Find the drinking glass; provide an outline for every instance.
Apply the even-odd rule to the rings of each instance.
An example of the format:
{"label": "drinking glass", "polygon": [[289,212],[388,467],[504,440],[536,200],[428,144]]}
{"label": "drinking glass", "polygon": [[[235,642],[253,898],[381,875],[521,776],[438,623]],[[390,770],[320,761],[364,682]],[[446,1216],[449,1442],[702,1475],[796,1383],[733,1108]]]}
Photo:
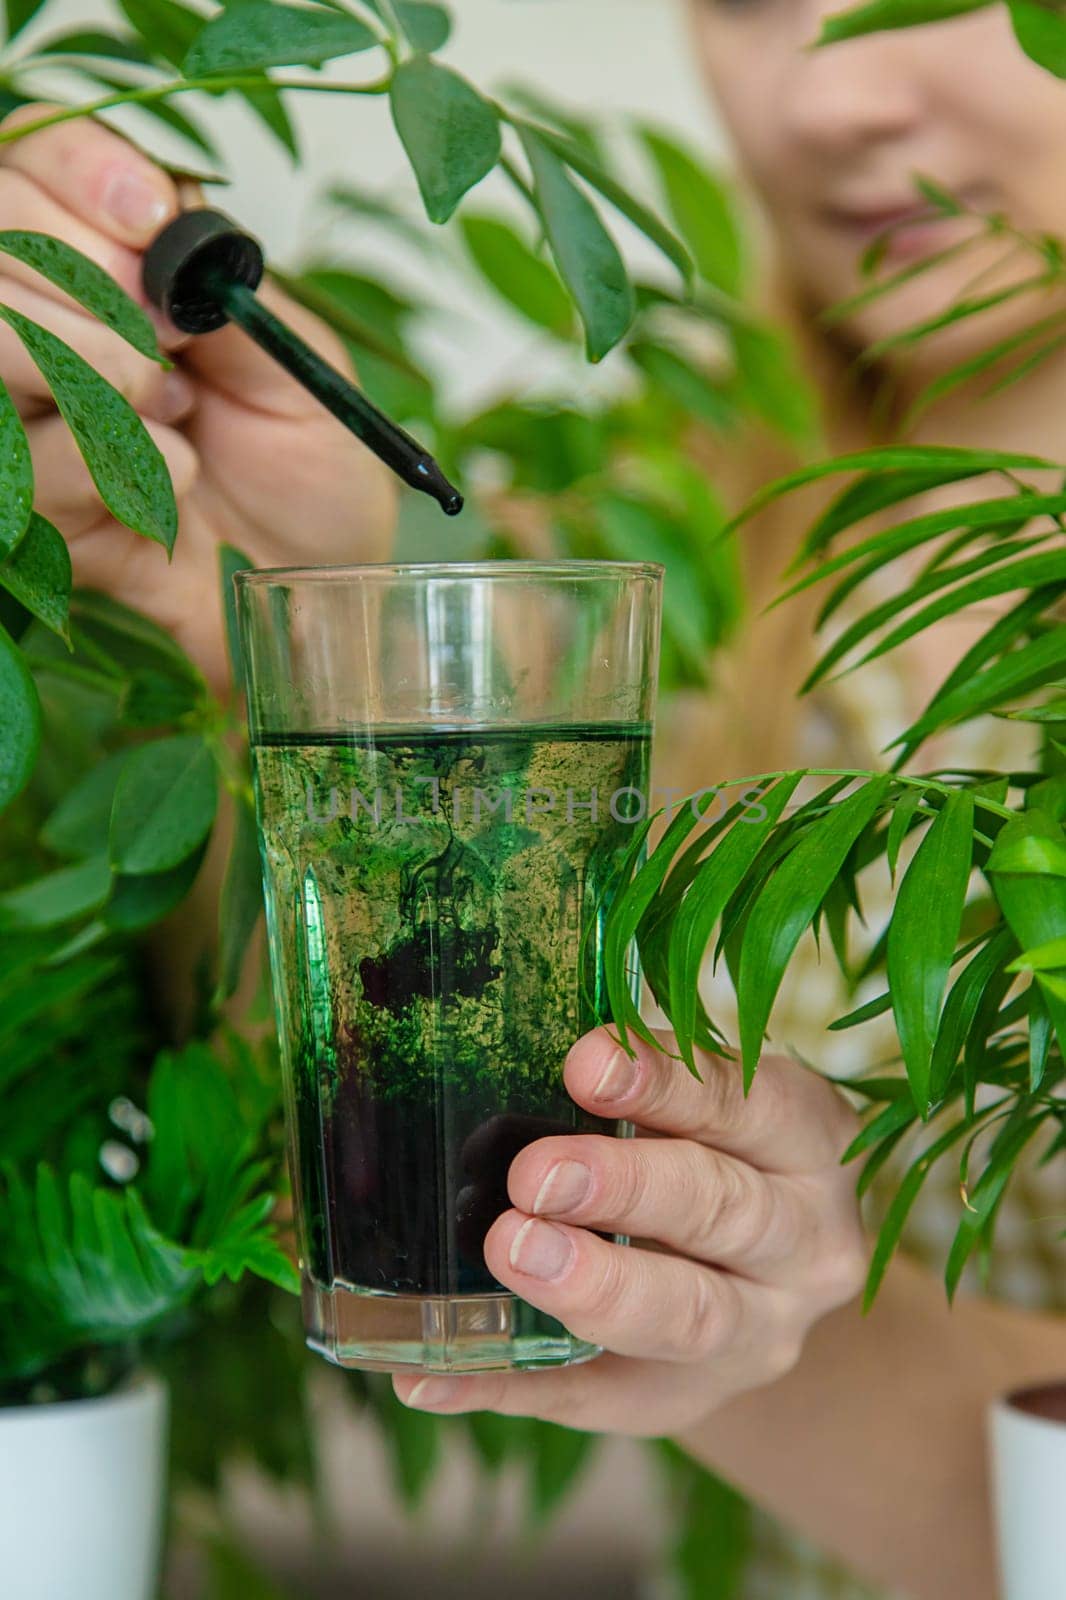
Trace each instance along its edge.
{"label": "drinking glass", "polygon": [[341,1366],[450,1372],[571,1364],[600,1351],[501,1285],[486,1265],[482,1245],[492,1221],[508,1208],[507,1169],[522,1146],[546,1134],[628,1132],[575,1106],[561,1074],[570,1045],[608,1017],[601,946],[613,875],[648,810],[648,770],[658,650],[662,568],[651,563],[498,561],[265,570],[236,575],[275,1004],[286,1085],[288,1138],[308,1344]]}

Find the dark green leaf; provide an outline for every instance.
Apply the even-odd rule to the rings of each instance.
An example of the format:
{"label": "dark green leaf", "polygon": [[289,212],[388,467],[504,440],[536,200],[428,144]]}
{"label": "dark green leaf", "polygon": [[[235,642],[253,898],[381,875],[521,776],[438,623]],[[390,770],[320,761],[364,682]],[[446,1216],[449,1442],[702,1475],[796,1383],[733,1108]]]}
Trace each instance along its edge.
{"label": "dark green leaf", "polygon": [[1049,1058],[1052,1029],[1051,1017],[1039,985],[1034,982],[1029,989],[1030,1006],[1029,1027],[1029,1091],[1035,1095],[1042,1086]]}
{"label": "dark green leaf", "polygon": [[970,1195],[949,1254],[945,1275],[949,1298],[953,1298],[967,1261],[979,1242],[981,1233],[994,1211],[1025,1147],[1043,1125],[1049,1112],[1042,1110],[1031,1116],[1020,1115],[1020,1106],[990,1150],[987,1165]]}
{"label": "dark green leaf", "polygon": [[29,524],[34,496],[34,477],[28,442],[20,416],[6,388],[0,382],[0,557],[9,554],[23,537]]}
{"label": "dark green leaf", "polygon": [[785,437],[809,446],[818,436],[818,418],[814,392],[788,339],[779,330],[737,322],[732,331],[736,369],[735,384],[739,394],[750,406]]}
{"label": "dark green leaf", "polygon": [[1058,629],[1025,645],[947,693],[942,690],[936,694],[921,717],[892,742],[892,746],[904,744],[912,749],[935,730],[963,720],[971,719],[1000,705],[1007,699],[1028,693],[1055,678],[1066,664],[1066,630]]}
{"label": "dark green leaf", "polygon": [[213,824],[217,802],[217,778],[211,750],[198,735],[183,735],[142,745],[128,757],[116,789],[110,832],[111,860],[118,871],[133,875],[163,872],[177,866],[197,848]]}
{"label": "dark green leaf", "polygon": [[253,570],[255,563],[234,546],[223,543],[219,548],[219,563],[226,631],[227,648],[234,684],[239,690],[243,684],[243,674],[236,606],[236,595],[233,580],[235,572]]}
{"label": "dark green leaf", "polygon": [[887,969],[896,1027],[916,1105],[922,1117],[928,1113],[932,1053],[938,1030],[948,976],[959,935],[972,858],[974,810],[973,794],[965,790],[950,795],[924,837],[898,888],[887,945]]}
{"label": "dark green leaf", "polygon": [[48,818],[41,831],[41,841],[49,849],[62,856],[80,858],[107,851],[112,806],[118,778],[127,755],[123,750],[96,763],[66,794]]}
{"label": "dark green leaf", "polygon": [[51,332],[8,307],[0,306],[0,316],[12,327],[48,383],[59,410],[70,429],[104,503],[119,522],[171,549],[177,532],[177,509],[169,474],[163,457],[134,408],[113,386]]}
{"label": "dark green leaf", "polygon": [[496,291],[525,318],[561,338],[567,338],[574,326],[571,302],[557,275],[550,266],[533,252],[517,232],[507,223],[495,217],[467,215],[460,220],[466,245],[478,269]]}
{"label": "dark green leaf", "polygon": [[103,921],[109,929],[125,932],[138,931],[163,919],[179,906],[189,893],[202,865],[205,849],[203,845],[172,870],[136,876],[118,874],[114,880],[111,896],[103,911]]}
{"label": "dark green leaf", "polygon": [[721,385],[668,345],[635,339],[627,347],[628,356],[648,378],[694,417],[723,432],[735,426],[738,419],[738,409],[735,402]]}
{"label": "dark green leaf", "polygon": [[582,146],[560,135],[549,127],[517,122],[517,128],[528,156],[531,137],[550,151],[565,166],[577,173],[654,244],[677,268],[687,283],[693,275],[693,262],[685,245],[662,222],[657,216],[635,198],[629,188],[615,180]]}
{"label": "dark green leaf", "polygon": [[498,118],[492,106],[463,77],[422,54],[401,63],[395,72],[389,97],[395,126],[413,167],[429,219],[436,223],[447,222],[466,193],[494,168],[502,152]]}
{"label": "dark green leaf", "polygon": [[261,87],[242,89],[239,93],[241,98],[294,160],[300,159],[296,132],[284,104],[282,94],[273,84],[265,82]]}
{"label": "dark green leaf", "polygon": [[691,886],[675,918],[670,932],[669,965],[670,1020],[675,1030],[679,1050],[690,1071],[696,1072],[693,1045],[699,1008],[699,979],[709,939],[727,904],[773,832],[802,776],[798,771],[783,775],[762,799],[766,814],[762,821],[737,820],[696,873]]}
{"label": "dark green leaf", "polygon": [[41,730],[41,710],[37,690],[21,651],[4,628],[0,625],[0,810],[6,807],[25,786],[33,770],[40,744]]}
{"label": "dark green leaf", "polygon": [[119,7],[153,55],[158,55],[175,67],[180,66],[183,58],[205,22],[204,15],[174,0],[118,0]]}
{"label": "dark green leaf", "polygon": [[854,794],[833,806],[825,817],[808,827],[754,902],[745,927],[740,956],[737,993],[741,1045],[746,1085],[750,1085],[757,1065],[771,1010],[787,965],[801,937],[844,864],[849,851],[884,801],[890,780],[884,775],[868,782]]}
{"label": "dark green leaf", "polygon": [[952,986],[943,1010],[932,1055],[929,1098],[933,1105],[939,1104],[949,1090],[960,1051],[969,1039],[984,997],[1000,973],[1006,958],[1015,946],[1009,930],[1002,926],[965,968]]}
{"label": "dark green leaf", "polygon": [[205,690],[202,676],[171,635],[156,623],[98,591],[79,589],[71,597],[71,622],[75,633],[90,649],[91,657],[99,663],[100,659],[121,678],[144,670],[160,673],[194,689]]}
{"label": "dark green leaf", "polygon": [[1060,78],[1066,78],[1066,18],[1058,8],[1037,0],[1008,0],[1008,9],[1016,37],[1026,54],[1044,68]]}
{"label": "dark green leaf", "polygon": [[45,0],[5,0],[6,34],[9,41],[13,40],[36,15]]}
{"label": "dark green leaf", "polygon": [[[1066,937],[1066,837],[1061,826],[1039,808],[1004,824],[984,869],[1016,941],[1024,952]],[[1057,990],[1053,975],[1037,972],[1035,981],[1040,987],[1064,1057],[1066,1053],[1066,1001]]]}
{"label": "dark green leaf", "polygon": [[906,787],[895,802],[886,842],[886,856],[891,878],[894,884],[900,848],[905,838],[910,831],[923,798],[923,791],[916,787]]}
{"label": "dark green leaf", "polygon": [[[899,1242],[903,1229],[927,1177],[934,1164],[959,1140],[973,1131],[973,1123],[968,1117],[955,1124],[921,1153],[911,1166],[897,1188],[879,1231],[869,1267],[863,1302],[863,1311],[869,1311]],[[990,1109],[979,1114],[980,1120],[989,1114]]]}
{"label": "dark green leaf", "polygon": [[0,585],[15,597],[23,606],[60,637],[69,640],[68,616],[71,585],[71,563],[66,543],[54,527],[40,514],[33,512],[25,535],[12,553],[0,565]]}
{"label": "dark green leaf", "polygon": [[219,917],[219,979],[217,997],[219,1001],[229,998],[237,989],[247,948],[263,909],[262,875],[254,810],[250,803],[241,799],[237,801],[234,834],[221,893]]}
{"label": "dark green leaf", "polygon": [[71,30],[55,36],[37,45],[35,53],[41,55],[57,54],[95,57],[147,65],[149,57],[136,38],[131,35],[120,35],[104,29],[88,28]]}
{"label": "dark green leaf", "polygon": [[737,517],[723,531],[723,535],[750,518],[765,506],[798,488],[826,477],[853,471],[926,473],[931,485],[934,475],[943,472],[942,483],[995,471],[1019,471],[1024,469],[1053,468],[1055,464],[1042,457],[1003,452],[929,446],[891,446],[840,456],[805,468],[772,483],[752,498]]}
{"label": "dark green leaf", "polygon": [[613,348],[629,329],[636,309],[633,292],[622,257],[591,201],[574,185],[565,168],[539,134],[523,126],[519,130],[533,173],[537,203],[558,269],[577,306],[584,325],[589,359],[598,362]]}
{"label": "dark green leaf", "polygon": [[271,67],[302,64],[316,67],[331,59],[374,48],[379,42],[375,33],[356,18],[327,6],[303,4],[297,7],[283,4],[278,0],[241,0],[240,4],[225,9],[205,26],[190,48],[181,66],[185,76],[191,78],[264,70]]}
{"label": "dark green leaf", "polygon": [[63,240],[41,233],[22,230],[0,230],[0,253],[16,258],[55,284],[147,358],[166,365],[168,360],[159,350],[153,325],[145,312],[106,271]]}
{"label": "dark green leaf", "polygon": [[668,1504],[673,1513],[668,1560],[678,1581],[677,1600],[741,1600],[753,1546],[752,1509],[743,1495],[692,1458],[670,1439],[659,1439],[652,1445],[663,1461],[668,1473]]}

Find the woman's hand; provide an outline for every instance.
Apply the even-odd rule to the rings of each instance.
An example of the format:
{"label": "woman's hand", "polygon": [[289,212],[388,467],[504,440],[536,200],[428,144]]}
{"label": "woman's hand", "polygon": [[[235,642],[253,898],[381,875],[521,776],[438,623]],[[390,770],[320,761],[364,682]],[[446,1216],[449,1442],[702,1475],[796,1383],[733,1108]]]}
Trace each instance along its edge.
{"label": "woman's hand", "polygon": [[[498,1281],[607,1352],[587,1364],[532,1373],[393,1379],[397,1395],[407,1403],[447,1413],[478,1409],[534,1416],[593,1431],[655,1436],[687,1428],[730,1398],[783,1376],[796,1363],[807,1331],[822,1315],[852,1299],[862,1286],[867,1256],[852,1170],[839,1162],[859,1124],[840,1092],[806,1068],[780,1057],[764,1057],[746,1101],[738,1062],[698,1054],[702,1085],[679,1062],[640,1043],[631,1061],[604,1027],[581,1038],[567,1057],[564,1082],[574,1100],[590,1112],[639,1124],[633,1140],[582,1134],[541,1139],[527,1146],[510,1166],[508,1189],[513,1206],[495,1221],[485,1240],[485,1260]],[[627,1247],[601,1240],[590,1229],[630,1235],[641,1244]],[[674,1049],[673,1037],[662,1031],[664,1051]]]}
{"label": "woman's hand", "polygon": [[[170,565],[164,549],[113,521],[103,504],[40,375],[11,329],[0,324],[0,373],[27,425],[36,476],[36,506],[69,540],[76,584],[104,590],[167,627],[218,688],[226,681],[217,545],[232,542],[258,566],[385,559],[394,511],[393,485],[385,469],[299,386],[233,327],[190,341],[156,316],[161,346],[177,363],[170,373],[143,357],[54,286],[9,256],[0,256],[0,300],[45,326],[72,346],[134,404],[167,461],[179,504],[179,533]],[[173,180],[117,135],[93,121],[79,120],[53,126],[0,147],[0,228],[41,231],[63,239],[103,267],[142,305],[141,258],[145,247],[180,205]],[[321,322],[266,285],[260,295],[336,366],[350,368],[342,344]],[[21,107],[3,122],[5,130],[40,119],[50,106]]]}

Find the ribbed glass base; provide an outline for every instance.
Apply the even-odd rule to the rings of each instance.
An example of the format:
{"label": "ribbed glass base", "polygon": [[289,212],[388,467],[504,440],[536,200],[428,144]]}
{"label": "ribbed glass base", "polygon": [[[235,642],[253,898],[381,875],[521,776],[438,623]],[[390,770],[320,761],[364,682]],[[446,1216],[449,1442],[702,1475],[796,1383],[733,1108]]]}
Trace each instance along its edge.
{"label": "ribbed glass base", "polygon": [[575,1337],[558,1321],[507,1292],[485,1295],[443,1296],[400,1294],[343,1286],[326,1289],[305,1275],[303,1282],[303,1313],[308,1346],[339,1366],[367,1370],[412,1370],[447,1373],[573,1365],[595,1358],[603,1348]]}

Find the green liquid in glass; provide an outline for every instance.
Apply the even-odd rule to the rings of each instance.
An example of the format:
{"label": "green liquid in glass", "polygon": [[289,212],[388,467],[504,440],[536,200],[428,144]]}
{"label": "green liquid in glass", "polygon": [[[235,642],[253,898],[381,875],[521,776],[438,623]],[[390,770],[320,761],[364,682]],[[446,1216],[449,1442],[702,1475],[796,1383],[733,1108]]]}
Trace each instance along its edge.
{"label": "green liquid in glass", "polygon": [[605,891],[647,802],[649,729],[641,724],[375,731],[342,735],[281,734],[259,738],[254,752],[275,984],[290,1093],[290,1125],[305,1271],[321,1286],[435,1295],[480,1294],[500,1290],[481,1253],[486,1230],[507,1205],[507,1168],[523,1145],[546,1134],[617,1131],[574,1105],[562,1082],[562,1065],[572,1043],[609,1016],[601,966]]}

